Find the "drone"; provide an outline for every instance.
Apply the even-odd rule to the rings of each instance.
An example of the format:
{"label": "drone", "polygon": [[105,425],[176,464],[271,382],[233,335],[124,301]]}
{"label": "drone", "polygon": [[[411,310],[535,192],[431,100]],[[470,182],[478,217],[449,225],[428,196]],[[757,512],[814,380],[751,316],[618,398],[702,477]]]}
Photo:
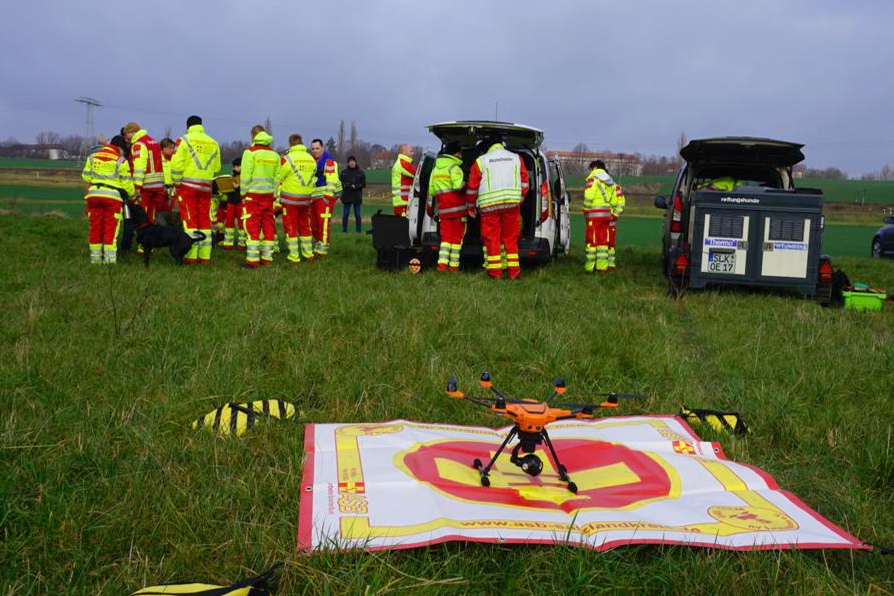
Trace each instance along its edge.
{"label": "drone", "polygon": [[482,398],[464,394],[458,390],[457,377],[449,377],[446,392],[448,396],[473,402],[513,421],[514,426],[490,461],[485,466],[479,458],[474,460],[473,465],[479,472],[482,487],[490,486],[489,472],[501,453],[516,436],[519,441],[512,450],[510,461],[531,477],[539,476],[543,468],[543,462],[535,453],[537,445],[545,444],[556,464],[560,479],[571,493],[577,493],[578,488],[568,475],[566,467],[561,464],[546,429],[547,424],[555,421],[572,419],[589,420],[596,418],[594,411],[601,408],[617,408],[621,398],[648,398],[644,395],[616,393],[602,393],[587,397],[605,398],[603,402],[596,404],[570,403],[557,403],[550,406],[550,400],[565,393],[567,389],[564,378],[553,381],[554,392],[542,403],[534,399],[517,399],[509,398],[494,386],[489,372],[484,370],[478,383],[482,389],[491,391],[497,396]]}

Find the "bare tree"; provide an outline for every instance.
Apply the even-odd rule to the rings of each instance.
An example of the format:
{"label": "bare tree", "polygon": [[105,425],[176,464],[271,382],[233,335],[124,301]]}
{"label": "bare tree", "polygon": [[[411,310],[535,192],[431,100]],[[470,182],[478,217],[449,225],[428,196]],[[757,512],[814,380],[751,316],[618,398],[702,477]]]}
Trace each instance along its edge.
{"label": "bare tree", "polygon": [[164,130],[164,138],[173,138],[171,137],[172,133],[172,130],[170,126],[166,126]]}
{"label": "bare tree", "polygon": [[894,180],[894,168],[889,164],[885,164],[881,169],[879,175],[879,179],[888,181],[890,180]]}
{"label": "bare tree", "polygon": [[36,135],[35,140],[36,144],[43,145],[52,145],[59,144],[62,139],[61,135],[55,132],[51,131],[42,131]]}
{"label": "bare tree", "polygon": [[358,130],[356,124],[356,122],[352,120],[351,122],[350,137],[350,149],[353,153],[355,151],[355,147],[357,147],[359,139],[358,134]]}
{"label": "bare tree", "polygon": [[272,122],[271,117],[267,116],[264,122],[264,127],[266,132],[271,135],[273,134],[272,127]]}
{"label": "bare tree", "polygon": [[572,173],[579,174],[587,172],[588,161],[586,155],[591,152],[589,148],[585,143],[579,143],[573,147],[572,152],[574,154],[569,164],[571,166],[568,170]]}
{"label": "bare tree", "polygon": [[336,159],[342,159],[345,157],[346,141],[345,124],[344,119],[342,119],[339,126],[338,137],[336,151]]}
{"label": "bare tree", "polygon": [[677,140],[677,150],[678,154],[688,143],[688,140],[685,132],[681,131],[680,135]]}

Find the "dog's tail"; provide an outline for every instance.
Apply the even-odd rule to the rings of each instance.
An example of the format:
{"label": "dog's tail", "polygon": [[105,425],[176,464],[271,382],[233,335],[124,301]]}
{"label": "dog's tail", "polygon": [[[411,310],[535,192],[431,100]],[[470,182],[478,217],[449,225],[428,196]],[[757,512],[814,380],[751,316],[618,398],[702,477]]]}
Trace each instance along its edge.
{"label": "dog's tail", "polygon": [[194,241],[199,241],[204,240],[208,237],[205,233],[198,231],[192,231],[191,236]]}

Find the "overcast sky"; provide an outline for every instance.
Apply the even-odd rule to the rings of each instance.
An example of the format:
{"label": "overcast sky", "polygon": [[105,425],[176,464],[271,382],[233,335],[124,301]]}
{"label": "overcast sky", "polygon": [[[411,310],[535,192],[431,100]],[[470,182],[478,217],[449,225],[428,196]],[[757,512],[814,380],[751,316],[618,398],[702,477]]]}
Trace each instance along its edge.
{"label": "overcast sky", "polygon": [[444,120],[494,118],[497,101],[500,119],[543,128],[550,149],[570,149],[581,141],[594,150],[671,154],[681,131],[690,138],[730,135],[769,136],[806,143],[807,164],[816,167],[838,166],[855,176],[894,162],[894,44],[891,32],[894,2],[850,0],[738,0],[514,1],[252,1],[57,1],[4,2],[0,28],[0,140],[12,136],[28,142],[42,129],[67,134],[84,132],[84,108],[73,100],[86,94],[105,105],[96,112],[96,132],[112,133],[133,118],[159,138],[167,125],[181,135],[187,115],[202,114],[208,132],[222,141],[247,138],[250,125],[271,117],[276,143],[284,145],[288,132],[326,138],[337,135],[339,119],[356,120],[361,138],[387,145],[399,142],[436,146],[423,125]]}

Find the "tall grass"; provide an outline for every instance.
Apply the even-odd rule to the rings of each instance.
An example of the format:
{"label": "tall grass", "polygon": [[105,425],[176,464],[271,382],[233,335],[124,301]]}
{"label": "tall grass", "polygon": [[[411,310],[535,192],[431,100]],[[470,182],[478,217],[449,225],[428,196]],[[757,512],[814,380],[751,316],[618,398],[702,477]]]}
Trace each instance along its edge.
{"label": "tall grass", "polygon": [[[681,405],[738,410],[755,432],[744,438],[706,432],[731,458],[763,468],[823,515],[863,540],[894,545],[892,418],[894,414],[894,309],[874,314],[825,309],[793,295],[711,290],[668,300],[653,248],[621,248],[618,271],[604,279],[583,275],[580,250],[548,267],[526,270],[519,282],[487,280],[478,270],[453,275],[386,273],[375,270],[369,236],[335,232],[332,255],[322,263],[287,267],[281,254],[272,269],[238,270],[239,255],[216,251],[210,267],[178,268],[160,252],[147,270],[132,256],[113,268],[89,266],[83,221],[0,216],[0,298],[4,306],[0,339],[0,595],[120,595],[157,582],[194,579],[222,584],[283,560],[282,594],[759,594],[882,594],[894,592],[894,566],[879,554],[829,551],[737,553],[662,546],[623,547],[603,554],[572,548],[450,544],[399,552],[332,552],[300,557],[295,548],[304,423],[396,419],[499,426],[501,421],[442,396],[443,384],[450,373],[469,383],[488,367],[504,389],[522,397],[541,395],[557,375],[583,391],[632,391],[653,396],[643,403],[628,403],[620,413],[676,413]],[[280,397],[297,404],[296,421],[263,423],[239,440],[224,440],[188,429],[191,421],[226,400]],[[859,271],[875,285],[894,287],[892,263],[842,257],[839,265]]]}

